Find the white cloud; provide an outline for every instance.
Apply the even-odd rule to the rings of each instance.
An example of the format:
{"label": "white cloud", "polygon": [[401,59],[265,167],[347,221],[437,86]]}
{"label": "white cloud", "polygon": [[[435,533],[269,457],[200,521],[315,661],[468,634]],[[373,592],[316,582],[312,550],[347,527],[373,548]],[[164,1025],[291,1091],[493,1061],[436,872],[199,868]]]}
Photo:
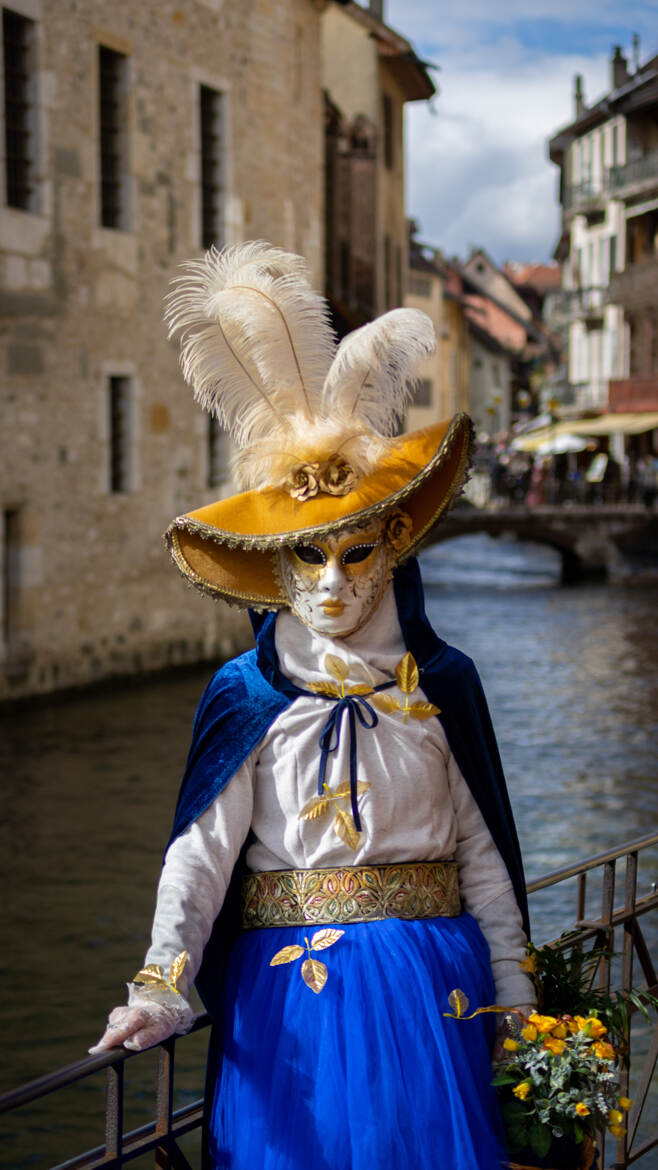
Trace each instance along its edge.
{"label": "white cloud", "polygon": [[[407,106],[407,205],[409,214],[421,221],[422,237],[450,254],[464,255],[472,243],[486,247],[495,259],[547,259],[558,236],[557,170],[547,159],[547,140],[573,117],[573,75],[583,74],[587,102],[596,100],[608,90],[609,65],[592,30],[592,52],[571,53],[568,43],[555,52],[522,43],[514,33],[513,20],[555,19],[576,24],[592,23],[592,0],[534,0],[529,18],[527,0],[508,0],[498,7],[485,0],[391,0],[384,10],[387,21],[410,39],[418,52],[442,66],[435,76],[441,91],[429,109],[425,102]],[[595,27],[620,26],[644,30],[651,7],[641,0],[599,0]],[[582,26],[577,33],[582,47]]]}

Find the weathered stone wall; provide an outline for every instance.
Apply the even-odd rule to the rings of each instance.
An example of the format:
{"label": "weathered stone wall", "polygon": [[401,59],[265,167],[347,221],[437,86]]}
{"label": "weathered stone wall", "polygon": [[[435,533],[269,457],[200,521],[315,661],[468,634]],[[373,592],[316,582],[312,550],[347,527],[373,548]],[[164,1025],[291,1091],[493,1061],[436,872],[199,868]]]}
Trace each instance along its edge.
{"label": "weathered stone wall", "polygon": [[[198,87],[201,82],[226,94],[226,242],[262,237],[305,254],[320,287],[322,276],[323,132],[319,8],[312,0],[140,0],[77,0],[16,0],[12,7],[37,22],[39,161],[38,208],[28,212],[0,206],[0,399],[2,446],[0,465],[0,557],[5,594],[0,642],[0,700],[83,683],[110,675],[232,653],[248,639],[246,616],[194,593],[183,583],[163,547],[160,535],[175,514],[208,502],[219,493],[207,487],[207,421],[180,377],[176,347],[165,340],[161,303],[179,262],[200,253]],[[127,177],[132,219],[130,232],[99,227],[98,43],[128,55],[130,84],[127,96],[130,152]],[[108,376],[130,375],[134,394],[131,419],[131,490],[117,495],[108,492]]]}

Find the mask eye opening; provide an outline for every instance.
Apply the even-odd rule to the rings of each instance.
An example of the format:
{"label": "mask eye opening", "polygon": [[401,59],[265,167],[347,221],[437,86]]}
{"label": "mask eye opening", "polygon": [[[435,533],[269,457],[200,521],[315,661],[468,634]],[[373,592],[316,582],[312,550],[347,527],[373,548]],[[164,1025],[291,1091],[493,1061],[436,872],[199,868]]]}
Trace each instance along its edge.
{"label": "mask eye opening", "polygon": [[311,544],[305,544],[292,547],[292,551],[299,561],[305,564],[317,566],[322,566],[326,564],[327,558],[323,550],[318,546]]}
{"label": "mask eye opening", "polygon": [[355,545],[345,550],[342,554],[340,560],[341,566],[347,566],[361,563],[367,559],[378,545],[375,543]]}

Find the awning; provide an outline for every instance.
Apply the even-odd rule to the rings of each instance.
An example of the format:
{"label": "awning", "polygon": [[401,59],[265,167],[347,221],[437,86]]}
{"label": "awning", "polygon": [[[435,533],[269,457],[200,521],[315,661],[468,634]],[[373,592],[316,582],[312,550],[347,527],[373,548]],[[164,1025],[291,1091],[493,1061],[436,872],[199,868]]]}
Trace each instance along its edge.
{"label": "awning", "polygon": [[593,418],[561,420],[550,426],[544,427],[527,434],[518,436],[513,440],[511,445],[514,450],[529,452],[534,452],[543,445],[554,440],[560,435],[574,434],[590,437],[615,434],[638,434],[658,427],[658,412],[610,413]]}

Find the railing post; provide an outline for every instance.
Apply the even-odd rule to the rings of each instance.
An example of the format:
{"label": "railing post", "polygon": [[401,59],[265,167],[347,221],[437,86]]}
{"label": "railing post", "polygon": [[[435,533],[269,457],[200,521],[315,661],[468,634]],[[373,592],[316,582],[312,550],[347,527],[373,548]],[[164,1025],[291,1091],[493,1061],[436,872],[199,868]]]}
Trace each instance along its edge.
{"label": "railing post", "polygon": [[159,1049],[157,1075],[155,1133],[164,1138],[163,1144],[158,1146],[155,1155],[155,1166],[160,1170],[171,1170],[171,1158],[170,1154],[171,1138],[171,1129],[173,1106],[173,1086],[175,1055],[175,1041],[173,1037],[161,1044]]}
{"label": "railing post", "polygon": [[613,924],[616,860],[606,861],[603,867],[603,886],[601,922],[606,934],[606,943],[607,955],[601,958],[599,969],[599,986],[604,990],[609,990],[610,985],[611,961],[609,956],[614,944],[614,931]]}
{"label": "railing post", "polygon": [[118,1064],[108,1067],[107,1072],[106,1107],[106,1131],[105,1135],[106,1149],[106,1159],[113,1157],[117,1159],[116,1165],[120,1168],[123,1164],[122,1154],[123,1138],[123,1102],[124,1080],[124,1063],[122,1059]]}
{"label": "railing post", "polygon": [[578,874],[577,887],[577,899],[576,922],[578,926],[585,920],[586,906],[587,872],[582,872]]}

